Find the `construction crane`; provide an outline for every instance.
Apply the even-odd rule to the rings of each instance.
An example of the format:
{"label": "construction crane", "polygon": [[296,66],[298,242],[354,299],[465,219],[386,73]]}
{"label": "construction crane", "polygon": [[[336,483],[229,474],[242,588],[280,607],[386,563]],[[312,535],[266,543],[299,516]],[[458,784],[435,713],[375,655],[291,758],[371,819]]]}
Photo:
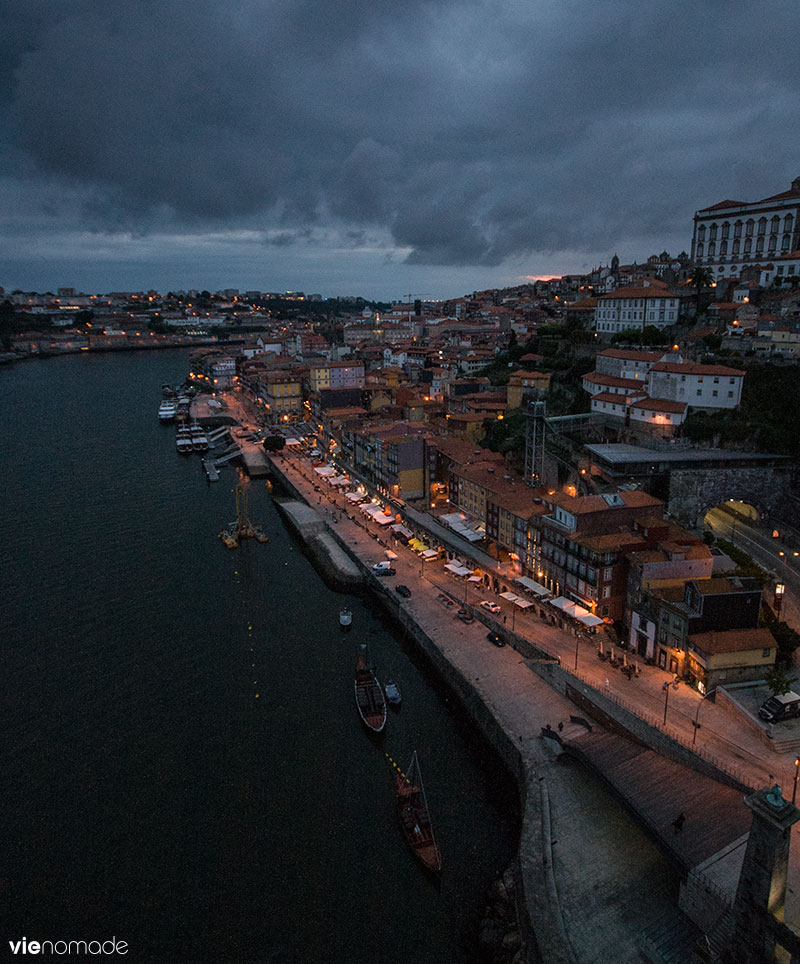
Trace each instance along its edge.
{"label": "construction crane", "polygon": [[235,490],[237,518],[218,534],[228,548],[236,548],[242,538],[254,538],[260,542],[267,542],[268,538],[259,525],[255,525],[250,522],[247,511],[246,485],[240,483]]}

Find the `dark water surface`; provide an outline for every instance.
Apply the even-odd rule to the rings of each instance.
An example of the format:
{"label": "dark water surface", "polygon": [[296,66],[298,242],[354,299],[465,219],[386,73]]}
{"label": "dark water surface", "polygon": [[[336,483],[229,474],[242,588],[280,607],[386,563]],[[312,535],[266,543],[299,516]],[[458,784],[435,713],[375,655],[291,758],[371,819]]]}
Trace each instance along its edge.
{"label": "dark water surface", "polygon": [[[7,906],[0,947],[10,940],[127,940],[132,962],[326,962],[346,964],[470,961],[485,888],[513,854],[515,827],[511,786],[443,693],[369,601],[337,594],[326,587],[279,519],[266,482],[249,484],[249,513],[270,534],[270,542],[226,550],[216,534],[234,516],[235,470],[227,466],[219,483],[208,485],[197,458],[176,455],[173,428],[158,424],[160,385],[186,376],[187,354],[173,351],[68,357],[17,364],[0,370],[0,509],[5,546],[0,571],[2,682],[3,833],[0,839],[0,899]],[[410,856],[396,826],[387,751],[404,766],[417,748],[445,863],[440,887],[433,885]],[[381,676],[398,680],[405,700],[380,745],[371,742],[359,724],[351,691],[355,651],[365,638]],[[354,631],[346,638],[338,630],[338,610],[346,603],[354,612]]]}

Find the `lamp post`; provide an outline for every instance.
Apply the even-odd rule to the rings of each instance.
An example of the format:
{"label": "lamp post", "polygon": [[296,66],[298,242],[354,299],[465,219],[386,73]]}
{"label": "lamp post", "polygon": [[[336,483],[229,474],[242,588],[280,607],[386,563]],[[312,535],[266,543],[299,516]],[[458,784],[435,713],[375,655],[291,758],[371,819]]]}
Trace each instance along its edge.
{"label": "lamp post", "polygon": [[774,604],[776,617],[780,616],[781,607],[785,591],[785,584],[781,583],[777,583],[775,586],[774,595]]}
{"label": "lamp post", "polygon": [[578,665],[579,643],[583,635],[582,633],[576,634],[575,659],[574,670],[577,671]]}
{"label": "lamp post", "polygon": [[792,804],[795,804],[797,789],[798,779],[798,775],[800,772],[800,757],[797,757],[795,761],[795,771],[793,785]]}
{"label": "lamp post", "polygon": [[698,720],[700,708],[705,700],[715,693],[715,689],[703,695],[698,704],[693,724],[694,730],[692,744],[693,748],[695,746],[697,731],[700,727]]}
{"label": "lamp post", "polygon": [[665,693],[665,702],[663,723],[666,727],[667,718],[668,702],[670,687],[676,690],[679,684],[679,680],[665,682],[662,687]]}

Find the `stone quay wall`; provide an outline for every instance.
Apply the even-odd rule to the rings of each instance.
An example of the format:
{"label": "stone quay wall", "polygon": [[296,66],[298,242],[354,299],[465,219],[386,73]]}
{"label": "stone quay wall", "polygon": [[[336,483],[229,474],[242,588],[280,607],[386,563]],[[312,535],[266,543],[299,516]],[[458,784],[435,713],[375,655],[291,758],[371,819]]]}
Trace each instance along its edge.
{"label": "stone quay wall", "polygon": [[[334,531],[329,536],[361,571],[361,584],[367,586],[389,614],[427,660],[429,665],[458,701],[489,746],[495,751],[516,784],[521,816],[521,836],[517,856],[510,869],[513,876],[518,920],[524,939],[526,964],[572,964],[571,959],[560,952],[561,939],[549,939],[550,922],[545,914],[534,921],[529,909],[555,897],[545,891],[553,885],[541,870],[541,854],[547,852],[547,844],[543,838],[538,779],[511,735],[506,732],[476,687],[445,657],[436,643],[389,591],[386,586],[338,537]],[[272,473],[284,489],[305,505],[305,497],[282,470],[277,457],[269,458]],[[315,549],[320,537],[314,534],[306,545],[325,576],[338,576],[330,567],[336,565]],[[283,505],[282,515],[292,521],[293,528],[305,543],[306,536]],[[543,958],[539,944],[548,950]]]}

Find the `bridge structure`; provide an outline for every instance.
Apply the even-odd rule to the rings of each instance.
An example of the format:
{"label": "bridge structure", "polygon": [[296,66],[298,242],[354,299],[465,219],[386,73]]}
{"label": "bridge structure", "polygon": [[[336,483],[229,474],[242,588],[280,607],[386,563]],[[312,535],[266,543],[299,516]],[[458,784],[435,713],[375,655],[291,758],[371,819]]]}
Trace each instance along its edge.
{"label": "bridge structure", "polygon": [[770,514],[790,494],[791,462],[788,457],[773,454],[702,448],[647,448],[624,444],[589,444],[584,447],[591,462],[591,473],[618,487],[622,485],[636,485],[665,500],[670,514],[679,523],[692,529],[699,528],[708,510],[728,500],[739,500],[754,505],[761,514]]}

